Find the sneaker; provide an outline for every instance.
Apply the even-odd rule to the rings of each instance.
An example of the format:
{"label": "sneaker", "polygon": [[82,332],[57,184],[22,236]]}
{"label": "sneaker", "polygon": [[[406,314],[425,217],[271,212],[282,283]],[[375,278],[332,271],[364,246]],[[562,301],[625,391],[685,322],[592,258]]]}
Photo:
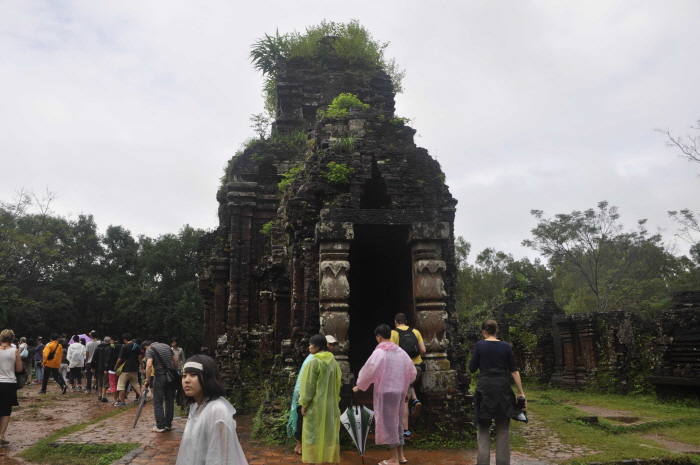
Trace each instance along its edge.
{"label": "sneaker", "polygon": [[103,397],[102,399],[101,397],[101,402],[106,403],[108,402],[108,399]]}
{"label": "sneaker", "polygon": [[122,402],[117,402],[112,405],[115,407],[119,407],[126,406],[126,403]]}
{"label": "sneaker", "polygon": [[156,426],[151,429],[151,432],[160,433],[162,433],[166,431],[166,429],[164,428],[159,428]]}
{"label": "sneaker", "polygon": [[409,406],[410,414],[410,418],[414,418],[418,416],[419,416],[422,407],[422,403],[417,399],[414,399],[411,403],[410,408]]}
{"label": "sneaker", "polygon": [[404,438],[409,438],[411,434],[412,433],[408,430],[404,430]]}
{"label": "sneaker", "polygon": [[84,392],[87,394],[91,394],[91,390],[89,389],[88,389]]}
{"label": "sneaker", "polygon": [[39,391],[38,394],[42,394],[44,395],[48,393],[45,391]]}
{"label": "sneaker", "polygon": [[165,427],[164,430],[170,432],[168,431],[172,431],[172,427]]}
{"label": "sneaker", "polygon": [[64,384],[62,388],[62,394],[65,394],[67,390],[68,386]]}

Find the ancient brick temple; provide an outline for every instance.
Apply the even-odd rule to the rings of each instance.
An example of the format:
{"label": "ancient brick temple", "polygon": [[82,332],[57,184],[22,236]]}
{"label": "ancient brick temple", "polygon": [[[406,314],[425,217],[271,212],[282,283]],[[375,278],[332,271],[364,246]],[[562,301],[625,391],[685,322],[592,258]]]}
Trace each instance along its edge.
{"label": "ancient brick temple", "polygon": [[[463,424],[461,405],[469,380],[464,374],[464,354],[457,342],[457,320],[453,299],[456,273],[454,260],[453,229],[456,201],[450,194],[438,162],[412,141],[415,131],[394,115],[394,97],[391,80],[383,71],[360,72],[328,59],[321,69],[293,61],[277,63],[277,116],[270,139],[253,141],[231,161],[219,195],[219,228],[202,239],[200,250],[200,286],[205,298],[205,350],[217,356],[231,386],[251,386],[250,378],[272,367],[273,377],[288,376],[292,383],[280,383],[288,392],[307,350],[309,336],[318,333],[335,336],[340,341],[334,352],[344,374],[344,394],[350,391],[357,374],[376,345],[372,330],[381,322],[393,326],[393,315],[402,311],[421,332],[426,343],[425,368],[419,386],[430,426],[453,419]],[[351,93],[370,106],[368,110],[351,109],[346,117],[331,119],[318,116],[340,93]],[[250,365],[247,358],[267,351],[272,357],[248,378],[240,374]]]}
{"label": "ancient brick temple", "polygon": [[677,396],[685,397],[690,396],[700,400],[700,291],[674,292],[672,308],[662,314],[660,321],[662,336],[655,340],[659,356],[648,380],[655,386],[657,392],[660,397]]}

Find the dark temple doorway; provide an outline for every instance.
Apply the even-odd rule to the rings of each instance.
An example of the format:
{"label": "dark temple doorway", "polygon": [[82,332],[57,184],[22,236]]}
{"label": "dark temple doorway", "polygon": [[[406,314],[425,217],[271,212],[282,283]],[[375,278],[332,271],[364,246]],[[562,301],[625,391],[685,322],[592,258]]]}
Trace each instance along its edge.
{"label": "dark temple doorway", "polygon": [[376,346],[373,330],[380,324],[384,323],[393,328],[394,315],[400,311],[412,317],[412,282],[410,249],[407,243],[409,230],[407,225],[362,225],[354,224],[354,239],[351,243],[349,257],[350,264],[349,277],[350,293],[349,304],[350,308],[349,349],[350,367],[353,373],[357,374]]}

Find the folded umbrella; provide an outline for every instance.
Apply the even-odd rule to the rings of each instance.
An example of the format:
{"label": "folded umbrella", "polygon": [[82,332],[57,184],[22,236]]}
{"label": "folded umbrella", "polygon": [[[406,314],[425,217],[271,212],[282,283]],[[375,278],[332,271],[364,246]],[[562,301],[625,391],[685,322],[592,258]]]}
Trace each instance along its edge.
{"label": "folded umbrella", "polygon": [[366,448],[366,442],[371,423],[374,416],[374,412],[366,407],[358,405],[353,405],[346,410],[340,417],[341,423],[349,433],[359,452],[362,459],[362,463],[365,463],[363,458]]}
{"label": "folded umbrella", "polygon": [[146,398],[149,390],[147,386],[142,389],[142,392],[136,412],[135,420],[134,421],[133,428],[135,428],[143,408],[146,402]]}

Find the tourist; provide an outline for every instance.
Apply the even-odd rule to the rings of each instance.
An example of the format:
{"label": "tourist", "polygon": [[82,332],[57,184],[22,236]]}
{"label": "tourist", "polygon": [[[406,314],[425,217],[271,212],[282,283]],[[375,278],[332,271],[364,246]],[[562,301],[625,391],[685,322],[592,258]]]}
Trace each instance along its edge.
{"label": "tourist", "polygon": [[[19,405],[17,399],[17,381],[15,372],[21,372],[23,368],[20,353],[17,349],[12,348],[12,343],[15,337],[14,331],[5,328],[0,334],[0,446],[5,446],[10,443],[5,439],[5,434],[9,424],[12,407]],[[17,431],[21,434],[21,429]]]}
{"label": "tourist", "polygon": [[43,339],[40,335],[37,339],[37,343],[33,359],[34,361],[35,375],[35,379],[34,384],[41,384],[43,380],[43,368],[42,364],[43,354],[43,350],[45,346],[43,343]]}
{"label": "tourist", "polygon": [[297,442],[294,449],[294,453],[298,455],[302,455],[302,444],[303,416],[301,412],[301,407],[298,402],[301,377],[302,372],[315,354],[310,352],[303,362],[297,375],[292,397],[287,426],[287,434],[289,438],[295,438]]}
{"label": "tourist", "polygon": [[126,406],[127,383],[130,383],[138,396],[141,397],[141,389],[138,383],[138,374],[141,358],[141,348],[133,339],[130,333],[123,333],[123,338],[124,344],[121,348],[117,362],[115,364],[114,369],[115,373],[123,362],[124,365],[118,378],[118,384],[117,388],[119,395],[119,400],[113,405],[116,407]]}
{"label": "tourist", "polygon": [[98,344],[93,357],[92,367],[94,368],[95,376],[95,386],[98,396],[97,395],[98,401],[106,403],[107,401],[106,395],[109,388],[109,372],[111,367],[116,360],[112,361],[110,365],[111,356],[113,349],[111,345],[111,338],[107,336]]}
{"label": "tourist", "polygon": [[177,371],[181,374],[184,363],[185,363],[186,357],[183,349],[179,347],[177,338],[172,338],[171,342],[171,346],[172,350],[177,357],[178,363],[176,367]]}
{"label": "tourist", "polygon": [[58,334],[54,333],[50,336],[51,342],[44,347],[43,354],[42,364],[44,368],[42,386],[40,394],[46,394],[48,379],[52,376],[62,389],[62,394],[65,394],[67,389],[67,385],[64,379],[60,374],[59,370],[61,366],[63,357],[63,348],[58,339]]}
{"label": "tourist", "polygon": [[95,376],[95,388],[97,389],[98,382],[94,365],[94,355],[96,350],[100,343],[97,337],[97,332],[93,330],[89,334],[91,341],[87,343],[86,348],[87,355],[86,356],[85,370],[86,384],[86,394],[90,394],[92,390],[92,380],[94,374]]}
{"label": "tourist", "polygon": [[319,464],[325,462],[338,464],[340,447],[339,441],[340,419],[340,411],[338,405],[340,400],[341,370],[332,353],[328,350],[326,337],[318,333],[309,339],[309,352],[314,355],[300,375],[300,383],[298,404],[302,406],[301,413],[304,418],[302,429],[302,462]]}
{"label": "tourist", "polygon": [[[156,422],[156,426],[151,429],[152,432],[160,433],[172,430],[172,423],[174,415],[174,407],[175,387],[166,381],[167,370],[176,368],[178,362],[177,356],[167,344],[149,341],[145,341],[142,346],[145,350],[146,365],[145,374],[145,386],[152,387],[152,391],[154,411]],[[151,373],[155,371],[153,382],[151,382]]]}
{"label": "tourist", "polygon": [[67,357],[67,351],[70,345],[67,343],[65,338],[61,337],[58,341],[62,348],[62,353],[61,361],[59,369],[60,376],[63,378],[64,382],[68,382],[70,385],[69,364]]}
{"label": "tourist", "polygon": [[118,390],[118,376],[114,367],[117,365],[123,344],[119,342],[118,336],[115,336],[110,337],[112,350],[110,356],[110,362],[108,374],[109,382],[109,388],[108,393],[113,393],[114,404],[119,403]]}
{"label": "tourist", "polygon": [[67,359],[69,363],[71,386],[72,391],[82,390],[82,370],[84,365],[86,352],[85,345],[81,344],[79,336],[75,335],[73,338],[73,342],[69,347],[67,353]]}
{"label": "tourist", "polygon": [[510,384],[510,373],[518,390],[518,396],[525,398],[519,373],[512,348],[508,343],[498,340],[496,336],[498,329],[497,321],[492,320],[486,320],[481,327],[484,340],[476,343],[468,369],[473,373],[479,370],[480,374],[474,398],[474,423],[477,430],[477,442],[478,446],[477,465],[490,465],[490,431],[492,420],[495,421],[496,443],[496,465],[510,465],[510,438],[509,433],[510,419],[518,413],[516,406],[516,399]]}
{"label": "tourist", "polygon": [[216,464],[237,465],[248,465],[236,433],[235,409],[225,398],[225,389],[216,363],[212,358],[205,355],[196,355],[189,358],[183,366],[182,385],[190,408],[188,418],[180,444],[176,465],[212,465]]}
{"label": "tourist", "polygon": [[391,341],[391,328],[385,324],[381,324],[374,331],[375,338],[378,344],[370,357],[360,371],[353,392],[365,391],[374,383],[373,398],[373,403],[375,414],[375,443],[389,445],[391,457],[383,462],[384,465],[395,465],[407,463],[403,450],[404,440],[403,428],[407,393],[410,384],[415,380],[416,372],[413,362],[406,352],[396,344]]}
{"label": "tourist", "polygon": [[[399,313],[395,315],[394,323],[395,327],[391,334],[391,341],[398,345],[406,351],[412,359],[416,372],[416,380],[418,380],[418,374],[423,371],[424,365],[421,356],[425,354],[426,350],[421,333],[417,329],[407,326],[407,316],[403,313]],[[417,397],[413,382],[408,389],[408,402],[404,403],[403,428],[403,433],[406,438],[410,437],[409,422],[409,418],[417,417],[420,413],[422,404]]]}

